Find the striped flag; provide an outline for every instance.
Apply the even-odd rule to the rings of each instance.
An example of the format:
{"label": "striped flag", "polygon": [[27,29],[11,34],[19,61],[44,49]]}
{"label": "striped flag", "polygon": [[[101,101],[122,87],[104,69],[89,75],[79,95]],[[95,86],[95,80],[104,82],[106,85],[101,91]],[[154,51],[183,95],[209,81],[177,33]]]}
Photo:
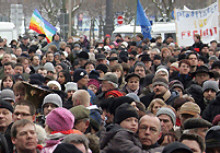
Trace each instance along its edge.
{"label": "striped flag", "polygon": [[49,44],[52,40],[53,35],[56,34],[57,30],[57,29],[43,18],[40,14],[36,8],[35,10],[31,18],[31,19],[30,23],[29,28],[35,31],[40,34],[45,34],[46,36],[47,41]]}

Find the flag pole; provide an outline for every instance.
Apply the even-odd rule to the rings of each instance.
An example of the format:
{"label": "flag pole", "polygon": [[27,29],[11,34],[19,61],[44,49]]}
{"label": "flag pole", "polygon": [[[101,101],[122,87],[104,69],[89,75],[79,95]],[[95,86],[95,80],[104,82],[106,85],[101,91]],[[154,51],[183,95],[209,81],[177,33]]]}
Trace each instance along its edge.
{"label": "flag pole", "polygon": [[136,0],[135,11],[135,20],[133,34],[135,38],[136,32],[136,28],[137,14],[137,6],[138,0]]}

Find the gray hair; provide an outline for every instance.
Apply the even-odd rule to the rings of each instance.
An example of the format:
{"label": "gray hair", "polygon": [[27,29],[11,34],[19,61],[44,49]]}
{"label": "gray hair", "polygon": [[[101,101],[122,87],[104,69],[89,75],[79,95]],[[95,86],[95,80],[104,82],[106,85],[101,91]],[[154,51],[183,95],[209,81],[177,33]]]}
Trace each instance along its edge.
{"label": "gray hair", "polygon": [[83,144],[84,145],[86,150],[88,150],[89,146],[89,141],[85,135],[74,134],[70,134],[66,136],[62,142],[65,143],[70,143]]}

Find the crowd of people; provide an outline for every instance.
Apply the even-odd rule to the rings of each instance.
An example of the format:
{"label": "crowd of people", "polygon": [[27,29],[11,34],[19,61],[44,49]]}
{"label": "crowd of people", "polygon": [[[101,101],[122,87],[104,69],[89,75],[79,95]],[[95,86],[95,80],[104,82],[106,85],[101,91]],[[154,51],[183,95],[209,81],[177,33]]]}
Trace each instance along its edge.
{"label": "crowd of people", "polygon": [[118,34],[113,39],[107,34],[104,39],[93,44],[82,34],[77,41],[71,36],[65,42],[57,32],[53,37],[52,42],[47,43],[46,35],[40,34],[34,37],[24,36],[18,40],[13,40],[8,44],[4,36],[0,36],[0,78],[1,82],[0,105],[0,153],[77,153],[154,153],[158,152],[165,153],[220,153],[220,101],[219,87],[220,69],[220,44],[215,40],[210,40],[210,44],[203,44],[200,35],[194,35],[194,44],[185,48],[177,45],[171,35],[164,40],[159,36],[150,40],[139,34],[132,38]]}

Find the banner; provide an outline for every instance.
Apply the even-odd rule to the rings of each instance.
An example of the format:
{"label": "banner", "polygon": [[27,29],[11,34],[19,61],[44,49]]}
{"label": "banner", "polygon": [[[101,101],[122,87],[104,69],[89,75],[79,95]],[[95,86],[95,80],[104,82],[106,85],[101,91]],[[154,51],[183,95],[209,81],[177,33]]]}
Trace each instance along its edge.
{"label": "banner", "polygon": [[179,46],[190,46],[194,44],[194,39],[193,39],[195,34],[199,34],[203,43],[208,43],[212,40],[216,40],[219,41],[219,37],[218,16],[218,3],[216,2],[206,8],[197,10],[183,10],[175,9],[175,14],[176,32],[177,42]]}
{"label": "banner", "polygon": [[152,39],[151,34],[151,26],[150,22],[147,17],[139,0],[137,2],[137,11],[136,15],[137,13],[137,18],[136,25],[140,25],[141,26],[141,30],[144,37],[145,38],[149,38],[150,40]]}
{"label": "banner", "polygon": [[36,8],[31,18],[30,25],[29,23],[29,28],[35,31],[40,34],[45,34],[46,36],[47,41],[49,44],[52,40],[53,35],[56,34],[57,30],[57,29],[44,19],[40,14]]}

